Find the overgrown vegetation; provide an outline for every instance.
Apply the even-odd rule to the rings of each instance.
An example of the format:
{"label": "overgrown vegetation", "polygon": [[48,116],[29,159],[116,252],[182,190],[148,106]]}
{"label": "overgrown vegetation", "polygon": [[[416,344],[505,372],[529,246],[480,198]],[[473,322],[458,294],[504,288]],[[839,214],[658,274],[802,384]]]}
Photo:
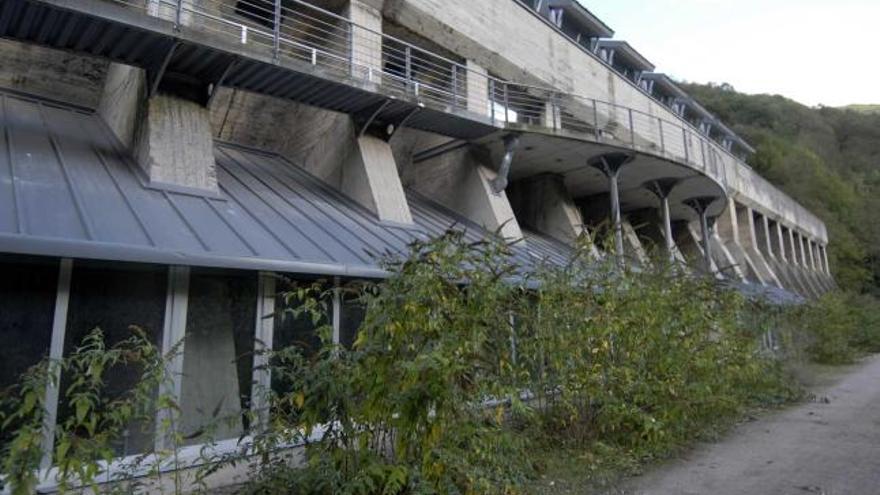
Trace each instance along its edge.
{"label": "overgrown vegetation", "polygon": [[[280,386],[263,392],[270,411],[249,411],[250,436],[241,438],[239,451],[218,455],[202,448],[203,464],[194,477],[197,485],[225,464],[246,464],[254,480],[239,489],[242,493],[367,494],[526,493],[549,467],[537,452],[565,453],[588,472],[611,461],[619,468],[664,455],[695,438],[734,420],[750,407],[783,403],[799,395],[782,369],[774,343],[789,340],[778,321],[795,321],[786,310],[763,307],[706,279],[683,276],[675,266],[622,270],[612,260],[596,263],[581,248],[566,267],[546,266],[527,274],[511,260],[510,247],[497,239],[468,245],[460,232],[451,231],[442,238],[414,244],[408,258],[385,260],[391,276],[385,281],[352,288],[368,308],[353,350],[333,345],[328,324],[318,329],[324,344],[317,352],[298,344],[272,352],[269,367]],[[70,460],[58,474],[62,489],[105,479],[100,461],[109,459],[123,421],[127,424],[150,406],[173,412],[177,406],[167,399],[151,402],[164,377],[160,372],[171,356],[160,357],[143,338],[102,353],[95,335],[60,365],[80,386],[62,397],[74,405],[88,399],[87,410],[57,430],[55,455]],[[49,376],[46,365],[34,369],[4,404],[5,426],[14,427],[16,440],[5,453],[4,472],[15,493],[28,493],[33,487],[42,417],[39,381]],[[123,361],[144,370],[144,386],[120,398],[107,397],[101,386],[109,369]],[[294,312],[327,323],[327,294],[320,283],[293,289],[286,297],[301,303]],[[172,437],[170,450],[143,459],[147,472],[173,457],[181,439]],[[876,345],[877,334],[846,331],[848,346]],[[303,466],[294,470],[289,445],[305,444]],[[861,323],[841,323],[826,309],[827,320],[842,328],[869,328]],[[127,491],[137,491],[130,474],[119,474]],[[19,391],[35,391],[34,399],[18,399]],[[173,421],[158,424],[159,431],[173,431]]]}
{"label": "overgrown vegetation", "polygon": [[841,109],[828,107],[810,108],[778,95],[749,95],[738,93],[729,84],[713,85],[685,84],[683,88],[756,147],[757,152],[750,160],[750,164],[760,173],[785,191],[824,221],[829,231],[829,253],[832,270],[838,283],[845,290],[880,295],[880,224],[875,217],[880,209],[880,113],[869,111],[865,108]]}

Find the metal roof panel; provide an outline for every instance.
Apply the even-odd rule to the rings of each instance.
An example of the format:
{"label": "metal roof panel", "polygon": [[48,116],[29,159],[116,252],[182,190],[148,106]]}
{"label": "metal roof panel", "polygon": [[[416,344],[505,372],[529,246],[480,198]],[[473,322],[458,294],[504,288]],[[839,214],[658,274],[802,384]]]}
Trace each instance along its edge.
{"label": "metal roof panel", "polygon": [[[28,96],[0,91],[6,111],[0,114],[0,242],[0,251],[57,256],[350,276],[382,276],[375,256],[387,253],[404,254],[410,241],[439,235],[452,227],[464,229],[468,240],[475,241],[490,235],[485,229],[415,193],[407,192],[414,219],[414,226],[389,225],[346,196],[279,155],[226,143],[216,143],[215,152],[220,198],[152,188],[129,155],[122,152],[106,125],[94,113]],[[569,254],[567,246],[528,232],[525,241],[514,248],[515,259],[526,268],[542,259],[563,263]]]}

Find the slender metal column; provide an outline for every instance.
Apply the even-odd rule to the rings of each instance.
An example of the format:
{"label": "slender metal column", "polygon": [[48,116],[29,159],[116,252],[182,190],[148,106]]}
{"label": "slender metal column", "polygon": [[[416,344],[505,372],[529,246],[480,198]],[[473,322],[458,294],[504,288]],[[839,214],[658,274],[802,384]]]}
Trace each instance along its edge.
{"label": "slender metal column", "polygon": [[622,265],[624,256],[623,233],[619,196],[619,184],[617,170],[608,175],[610,191],[610,198],[611,214],[614,233],[615,253]]}
{"label": "slender metal column", "polygon": [[590,166],[599,170],[608,178],[612,226],[614,234],[615,252],[619,265],[623,268],[625,252],[624,251],[622,217],[620,205],[619,190],[619,173],[623,166],[633,160],[634,156],[624,153],[608,153],[591,158],[587,163]]}
{"label": "slender metal column", "polygon": [[711,204],[719,198],[708,196],[693,198],[684,203],[691,207],[699,216],[703,249],[703,254],[705,270],[708,274],[712,274],[712,252],[710,238],[710,230],[708,210]]}
{"label": "slender metal column", "polygon": [[673,233],[669,197],[673,189],[678,183],[678,179],[669,178],[655,180],[643,186],[656,195],[660,201],[660,211],[666,250],[671,264],[675,264],[675,242]]}
{"label": "slender metal column", "polygon": [[664,235],[666,247],[670,262],[671,263],[675,263],[675,245],[672,228],[671,216],[669,200],[668,196],[661,198],[661,211],[664,230]]}
{"label": "slender metal column", "polygon": [[703,242],[704,252],[704,265],[707,273],[712,273],[712,258],[710,238],[707,213],[705,209],[700,212],[700,218],[701,234]]}

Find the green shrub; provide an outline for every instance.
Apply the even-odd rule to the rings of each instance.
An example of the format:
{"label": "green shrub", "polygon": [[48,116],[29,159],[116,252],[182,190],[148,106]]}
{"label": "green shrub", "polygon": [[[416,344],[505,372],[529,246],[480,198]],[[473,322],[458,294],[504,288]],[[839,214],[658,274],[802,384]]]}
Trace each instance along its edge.
{"label": "green shrub", "polygon": [[861,352],[880,352],[880,309],[875,299],[870,296],[843,292],[832,292],[825,295],[802,310],[803,327],[808,341],[806,350],[811,358],[819,363],[832,364],[842,364],[851,362]]}

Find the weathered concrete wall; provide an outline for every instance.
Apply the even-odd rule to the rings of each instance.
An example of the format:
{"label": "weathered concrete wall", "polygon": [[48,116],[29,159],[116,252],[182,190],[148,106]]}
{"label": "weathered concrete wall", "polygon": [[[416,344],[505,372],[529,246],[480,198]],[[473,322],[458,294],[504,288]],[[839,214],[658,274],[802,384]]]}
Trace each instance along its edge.
{"label": "weathered concrete wall", "polygon": [[101,100],[98,105],[98,113],[124,146],[130,150],[152,185],[160,187],[168,186],[205,191],[216,194],[218,190],[209,110],[197,103],[168,94],[159,94],[147,99],[145,89],[145,75],[143,70],[119,64],[112,64],[108,69]]}
{"label": "weathered concrete wall", "polygon": [[92,58],[79,56],[67,52],[0,39],[0,87],[23,91],[45,97],[91,108],[96,107],[101,99],[102,87],[108,62]]}
{"label": "weathered concrete wall", "polygon": [[277,152],[297,163],[316,176],[331,184],[341,184],[341,169],[339,165],[345,161],[350,150],[339,143],[352,142],[355,138],[354,124],[348,115],[324,110],[280,99],[247,92],[222,88],[218,93],[213,105],[211,115],[213,132],[216,138],[223,141],[230,141]]}
{"label": "weathered concrete wall", "polygon": [[580,212],[570,197],[565,187],[564,179],[561,175],[549,174],[542,174],[531,178],[516,182],[509,187],[507,193],[517,217],[521,224],[551,237],[567,243],[573,243],[585,232],[584,223]]}
{"label": "weathered concrete wall", "polygon": [[[551,28],[547,22],[531,11],[508,0],[486,0],[453,5],[442,0],[388,0],[384,9],[385,15],[400,24],[506,79],[522,83],[554,87],[564,91],[632,108],[649,115],[680,123],[680,118],[602,62],[594,55],[589,53]],[[713,142],[706,154],[705,171],[733,189],[741,203],[763,212],[779,214],[790,224],[797,225],[820,241],[827,242],[825,227],[817,218]],[[694,139],[687,145],[691,158],[702,161],[704,155]],[[650,129],[639,128],[639,132],[653,134],[659,131],[649,122],[644,122]],[[607,118],[625,122],[625,116],[610,114]]]}
{"label": "weathered concrete wall", "polygon": [[464,148],[401,169],[401,177],[405,185],[456,212],[491,231],[499,230],[504,237],[510,239],[522,239],[521,230],[505,192],[496,193],[492,191],[491,182],[497,175],[480,153],[470,148]]}
{"label": "weathered concrete wall", "polygon": [[393,150],[385,141],[367,136],[357,136],[352,118],[348,115],[253,93],[223,89],[218,93],[211,112],[213,132],[217,139],[234,142],[276,152],[296,163],[333,187],[345,193],[384,220],[407,224],[413,222],[399,178]]}
{"label": "weathered concrete wall", "polygon": [[160,185],[170,185],[216,192],[218,189],[209,111],[197,103],[173,96],[161,94],[147,100],[145,115],[138,125],[134,140],[134,153],[138,162],[147,173],[151,182]]}

